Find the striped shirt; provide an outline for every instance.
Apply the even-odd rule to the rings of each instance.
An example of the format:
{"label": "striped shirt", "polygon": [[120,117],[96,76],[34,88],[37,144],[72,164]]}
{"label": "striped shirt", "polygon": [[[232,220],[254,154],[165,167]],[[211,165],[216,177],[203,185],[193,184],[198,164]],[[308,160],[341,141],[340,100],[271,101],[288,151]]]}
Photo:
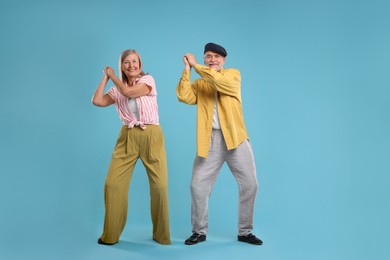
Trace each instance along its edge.
{"label": "striped shirt", "polygon": [[136,80],[136,83],[144,83],[148,86],[152,88],[151,92],[147,95],[142,96],[135,98],[138,106],[139,114],[139,120],[133,115],[129,107],[129,98],[122,95],[119,91],[116,86],[112,86],[107,93],[111,96],[115,103],[116,108],[118,112],[119,117],[123,124],[130,128],[138,126],[144,130],[148,124],[158,125],[159,123],[158,107],[157,102],[157,93],[154,78],[150,75],[144,75]]}

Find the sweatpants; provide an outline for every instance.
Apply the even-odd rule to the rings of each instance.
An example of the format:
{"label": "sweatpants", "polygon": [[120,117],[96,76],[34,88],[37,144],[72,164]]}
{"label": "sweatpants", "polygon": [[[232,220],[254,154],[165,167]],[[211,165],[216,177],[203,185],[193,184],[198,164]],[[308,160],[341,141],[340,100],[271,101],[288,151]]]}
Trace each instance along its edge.
{"label": "sweatpants", "polygon": [[248,235],[253,229],[253,223],[254,207],[258,184],[256,174],[256,169],[252,149],[248,139],[240,144],[236,149],[228,150],[227,149],[221,130],[213,130],[211,140],[209,154],[207,158],[196,156],[194,161],[192,177],[190,189],[191,189],[191,212],[192,232],[206,235],[208,230],[208,201],[220,170],[224,162],[226,162],[238,184],[239,190],[238,229],[238,235]]}
{"label": "sweatpants", "polygon": [[105,203],[105,213],[104,228],[101,240],[107,243],[114,243],[118,241],[126,223],[128,208],[128,193],[131,179],[136,162],[140,158],[146,170],[149,179],[150,195],[150,204],[151,218],[153,226],[153,239],[160,244],[170,244],[169,218],[168,209],[168,193],[166,156],[163,133],[160,125],[147,125],[146,129],[142,129],[138,127],[130,128],[126,126],[122,126],[112,156],[105,183],[104,195]]}

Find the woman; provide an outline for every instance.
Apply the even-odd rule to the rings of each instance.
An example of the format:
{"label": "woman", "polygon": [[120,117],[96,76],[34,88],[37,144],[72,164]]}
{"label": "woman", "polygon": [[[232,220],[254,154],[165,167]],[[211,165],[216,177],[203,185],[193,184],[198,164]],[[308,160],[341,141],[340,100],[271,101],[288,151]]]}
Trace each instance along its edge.
{"label": "woman", "polygon": [[[156,86],[152,76],[143,72],[140,55],[134,50],[125,50],[120,57],[119,66],[120,74],[119,79],[111,67],[105,67],[104,75],[93,96],[92,103],[97,106],[104,107],[114,104],[123,123],[114,149],[106,178],[104,194],[105,198],[105,217],[103,234],[98,240],[98,244],[111,245],[117,243],[126,223],[128,204],[128,191],[133,170],[139,157],[142,161],[147,171],[150,186],[151,206],[151,215],[153,226],[153,240],[161,244],[171,244],[170,238],[168,208],[167,167],[163,133],[159,123]],[[104,90],[110,78],[115,85],[104,94]]]}

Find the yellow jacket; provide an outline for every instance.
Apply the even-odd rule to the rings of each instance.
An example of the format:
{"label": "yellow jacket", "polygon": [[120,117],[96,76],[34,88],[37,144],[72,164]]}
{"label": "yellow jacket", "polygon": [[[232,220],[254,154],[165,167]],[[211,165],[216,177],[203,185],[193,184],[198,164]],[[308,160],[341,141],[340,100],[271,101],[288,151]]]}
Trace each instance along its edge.
{"label": "yellow jacket", "polygon": [[236,148],[244,141],[249,138],[246,130],[242,111],[241,94],[241,79],[240,72],[236,69],[221,69],[219,72],[208,67],[198,64],[193,68],[202,78],[194,80],[191,85],[190,78],[190,71],[184,70],[182,76],[176,89],[177,96],[179,101],[188,104],[197,105],[197,129],[196,133],[197,149],[197,155],[201,157],[208,157],[212,129],[212,125],[214,110],[214,100],[215,90],[218,94],[217,97],[218,111],[221,128],[228,150]]}

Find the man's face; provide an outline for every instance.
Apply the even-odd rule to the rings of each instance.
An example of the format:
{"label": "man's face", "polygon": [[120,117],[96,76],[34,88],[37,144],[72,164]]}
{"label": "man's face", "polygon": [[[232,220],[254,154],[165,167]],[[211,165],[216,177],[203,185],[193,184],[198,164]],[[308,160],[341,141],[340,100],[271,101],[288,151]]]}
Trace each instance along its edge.
{"label": "man's face", "polygon": [[209,67],[212,68],[216,69],[218,71],[222,69],[225,62],[225,57],[217,53],[211,51],[207,51],[204,55],[204,64]]}

